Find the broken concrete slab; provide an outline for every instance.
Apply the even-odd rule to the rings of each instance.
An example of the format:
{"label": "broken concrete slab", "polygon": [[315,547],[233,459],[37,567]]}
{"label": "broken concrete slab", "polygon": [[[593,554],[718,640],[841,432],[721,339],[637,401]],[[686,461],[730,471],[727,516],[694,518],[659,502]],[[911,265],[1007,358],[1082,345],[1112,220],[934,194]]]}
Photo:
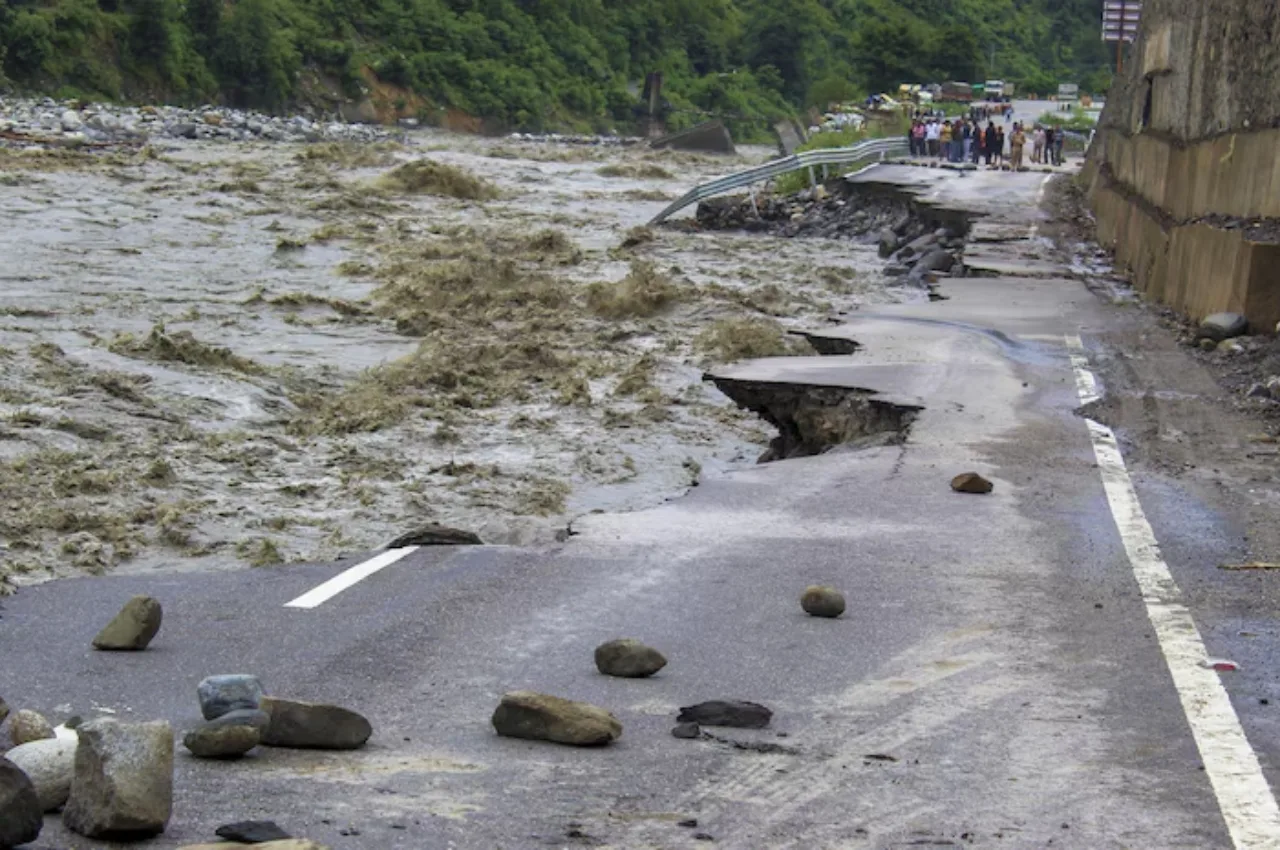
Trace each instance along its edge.
{"label": "broken concrete slab", "polygon": [[667,149],[697,151],[730,154],[737,153],[732,138],[726,125],[720,119],[715,119],[686,130],[666,135],[652,141],[649,146],[655,149]]}

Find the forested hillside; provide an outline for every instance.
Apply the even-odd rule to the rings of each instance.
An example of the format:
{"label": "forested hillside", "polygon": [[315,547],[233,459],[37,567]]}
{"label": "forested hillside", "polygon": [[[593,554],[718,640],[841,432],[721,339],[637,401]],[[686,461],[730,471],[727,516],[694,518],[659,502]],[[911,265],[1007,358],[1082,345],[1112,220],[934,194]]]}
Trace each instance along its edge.
{"label": "forested hillside", "polygon": [[891,88],[904,81],[978,80],[995,75],[1044,92],[1067,80],[1095,90],[1107,84],[1107,53],[1098,37],[1099,0],[0,0],[0,67],[13,88],[75,96],[227,103],[282,109],[298,97],[305,72],[321,72],[354,95],[370,76],[414,92],[434,108],[447,105],[513,128],[534,129],[566,125],[611,127],[630,120],[645,73],[663,71],[675,124],[688,124],[709,113],[755,123],[813,104]]}

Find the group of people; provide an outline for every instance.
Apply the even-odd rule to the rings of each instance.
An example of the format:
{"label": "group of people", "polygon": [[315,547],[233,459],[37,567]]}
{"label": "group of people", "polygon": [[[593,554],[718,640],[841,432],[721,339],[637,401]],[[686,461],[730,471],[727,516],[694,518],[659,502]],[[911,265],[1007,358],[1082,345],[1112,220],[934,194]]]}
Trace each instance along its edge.
{"label": "group of people", "polygon": [[1005,164],[1007,148],[1009,166],[1015,170],[1022,167],[1025,148],[1029,140],[1032,145],[1031,162],[1062,165],[1065,135],[1055,128],[1037,126],[1029,137],[1024,125],[1015,122],[1007,135],[1003,126],[990,119],[984,128],[975,118],[947,120],[930,117],[913,120],[907,136],[912,157],[933,158],[955,163],[970,162],[976,164],[984,160],[986,165],[1000,167]]}

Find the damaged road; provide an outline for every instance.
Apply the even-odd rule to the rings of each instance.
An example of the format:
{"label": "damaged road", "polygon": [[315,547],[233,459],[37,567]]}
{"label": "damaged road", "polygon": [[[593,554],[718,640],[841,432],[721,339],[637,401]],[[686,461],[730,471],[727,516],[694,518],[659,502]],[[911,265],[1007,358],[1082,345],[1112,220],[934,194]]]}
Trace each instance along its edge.
{"label": "damaged road", "polygon": [[[1129,558],[1131,529],[1114,516],[1091,429],[1080,419],[1082,373],[1095,367],[1104,392],[1122,388],[1106,365],[1128,334],[1161,332],[1136,311],[1095,296],[1051,237],[1053,221],[1039,204],[1043,175],[986,173],[963,178],[936,170],[877,167],[856,179],[1023,236],[988,244],[1007,274],[940,278],[941,302],[918,297],[856,309],[814,334],[847,341],[854,354],[758,359],[702,370],[731,398],[779,424],[778,461],[708,477],[687,495],[641,511],[589,513],[565,543],[528,547],[480,546],[419,548],[304,611],[285,604],[365,561],[366,556],[266,570],[70,579],[25,589],[4,603],[0,637],[9,653],[0,688],[10,706],[41,708],[59,722],[72,712],[168,718],[180,728],[199,721],[191,694],[206,674],[254,672],[269,691],[353,707],[375,727],[366,750],[339,756],[269,752],[232,765],[179,760],[174,820],[155,848],[200,842],[228,819],[269,819],[334,848],[530,847],[589,842],[624,848],[693,847],[692,825],[724,847],[793,850],[939,845],[1090,849],[1275,847],[1265,810],[1248,826],[1260,840],[1239,846],[1240,803],[1184,702],[1169,665],[1198,660],[1167,653]],[[1250,600],[1275,574],[1222,572],[1205,564],[1211,552],[1237,556],[1246,522],[1235,506],[1148,463],[1140,447],[1172,438],[1176,409],[1157,437],[1117,427],[1131,483],[1208,655],[1243,661],[1234,673],[1199,668],[1192,678],[1236,721],[1266,780],[1280,757],[1270,670],[1280,636],[1274,609]],[[522,689],[607,708],[626,731],[605,749],[574,749],[495,736],[489,718],[501,695]],[[124,660],[85,652],[100,612],[142,592],[164,601],[165,626],[145,655]],[[681,707],[714,700],[754,701],[771,709],[768,725],[702,744],[670,735]],[[660,649],[668,664],[645,680],[600,675],[592,648],[624,635]],[[839,587],[848,605],[840,619],[809,618],[795,603],[808,585]],[[981,498],[951,491],[952,477],[973,470],[996,484]],[[1172,382],[1200,379],[1173,351],[1164,374]],[[38,849],[66,846],[52,819]],[[824,252],[876,249],[812,240]],[[1025,253],[1038,253],[1055,271],[1045,275]],[[856,450],[821,450],[847,436]]]}

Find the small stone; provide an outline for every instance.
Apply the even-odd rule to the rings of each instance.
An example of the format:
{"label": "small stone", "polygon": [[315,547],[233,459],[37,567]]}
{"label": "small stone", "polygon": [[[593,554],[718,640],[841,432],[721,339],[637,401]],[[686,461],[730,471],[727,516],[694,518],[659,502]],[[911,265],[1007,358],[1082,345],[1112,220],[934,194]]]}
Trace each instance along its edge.
{"label": "small stone", "polygon": [[116,616],[93,640],[93,645],[96,649],[111,651],[139,651],[145,649],[160,629],[162,618],[162,609],[159,602],[148,596],[135,596],[127,602]]}
{"label": "small stone", "polygon": [[361,748],[372,734],[372,727],[368,720],[356,712],[333,705],[318,704],[268,697],[263,697],[260,708],[271,718],[261,742],[269,746],[294,748],[347,750]]}
{"label": "small stone", "polygon": [[1247,320],[1241,314],[1225,312],[1208,315],[1200,324],[1197,335],[1219,341],[1243,335],[1247,332],[1248,326]]}
{"label": "small stone", "polygon": [[695,818],[690,818],[679,821],[677,825],[684,828],[697,828],[699,824],[698,820]]}
{"label": "small stone", "polygon": [[763,728],[769,725],[772,715],[771,710],[764,706],[753,702],[728,700],[713,700],[681,708],[677,720],[681,722],[693,722],[703,725],[742,728]]}
{"label": "small stone", "polygon": [[671,732],[672,736],[679,739],[697,739],[701,737],[702,733],[701,729],[698,723],[692,722],[682,722],[675,725]]}
{"label": "small stone", "polygon": [[1198,344],[1200,349],[1207,352],[1211,352],[1217,349],[1217,342],[1210,338],[1206,337],[1200,339]]}
{"label": "small stone", "polygon": [[641,678],[651,676],[666,666],[667,660],[659,651],[633,639],[618,639],[603,644],[596,648],[594,655],[595,664],[601,674],[625,678]]}
{"label": "small stone", "polygon": [[25,773],[31,781],[41,805],[42,812],[53,811],[63,806],[68,799],[73,775],[77,741],[57,738],[29,742],[14,748],[4,756]]}
{"label": "small stone", "polygon": [[597,706],[528,691],[506,693],[492,716],[492,724],[499,735],[579,746],[596,746],[608,744],[620,737],[623,727],[613,714]]}
{"label": "small stone", "polygon": [[250,844],[261,844],[269,842],[286,840],[292,837],[272,821],[243,821],[220,826],[214,831],[217,836],[226,840]]}
{"label": "small stone", "polygon": [[1217,345],[1217,351],[1227,354],[1234,354],[1241,353],[1244,349],[1237,339],[1232,338],[1220,341]]}
{"label": "small stone", "polygon": [[975,494],[987,494],[992,492],[994,484],[975,472],[969,472],[956,476],[951,483],[951,487],[955,492]]}
{"label": "small stone", "polygon": [[262,684],[257,677],[247,674],[212,675],[201,681],[196,689],[203,717],[207,720],[213,720],[229,712],[239,710],[257,710],[265,694]]}
{"label": "small stone", "polygon": [[222,118],[218,113],[212,112],[207,112],[203,114],[202,119],[206,125],[215,126],[221,126],[223,122]]}
{"label": "small stone", "polygon": [[715,841],[714,837],[710,834],[705,832],[699,832],[693,836],[695,840],[706,841]]}
{"label": "small stone", "polygon": [[801,598],[801,604],[804,611],[812,616],[826,618],[837,618],[845,611],[846,605],[844,596],[837,589],[827,586],[810,586],[804,592]]}
{"label": "small stone", "polygon": [[244,755],[255,747],[261,742],[262,730],[252,725],[238,725],[210,722],[186,734],[183,739],[183,746],[198,758],[236,758]]}
{"label": "small stone", "polygon": [[43,811],[36,790],[27,775],[19,768],[5,758],[0,757],[0,848],[12,848],[32,842],[39,836],[43,825]]}
{"label": "small stone", "polygon": [[9,731],[10,739],[14,746],[18,746],[35,741],[56,738],[55,733],[49,721],[36,711],[24,709],[14,713],[9,722]]}
{"label": "small stone", "polygon": [[63,131],[68,133],[77,132],[83,127],[83,122],[78,113],[73,110],[65,110],[61,116],[60,121]]}
{"label": "small stone", "polygon": [[1268,399],[1272,397],[1271,390],[1264,384],[1259,382],[1253,384],[1247,392],[1247,397],[1256,398]]}
{"label": "small stone", "polygon": [[122,837],[131,838],[162,833],[171,817],[173,789],[173,732],[168,722],[127,723],[108,718],[101,718],[84,724],[78,729],[79,741],[70,796],[63,815],[63,822],[70,830],[92,838]]}

